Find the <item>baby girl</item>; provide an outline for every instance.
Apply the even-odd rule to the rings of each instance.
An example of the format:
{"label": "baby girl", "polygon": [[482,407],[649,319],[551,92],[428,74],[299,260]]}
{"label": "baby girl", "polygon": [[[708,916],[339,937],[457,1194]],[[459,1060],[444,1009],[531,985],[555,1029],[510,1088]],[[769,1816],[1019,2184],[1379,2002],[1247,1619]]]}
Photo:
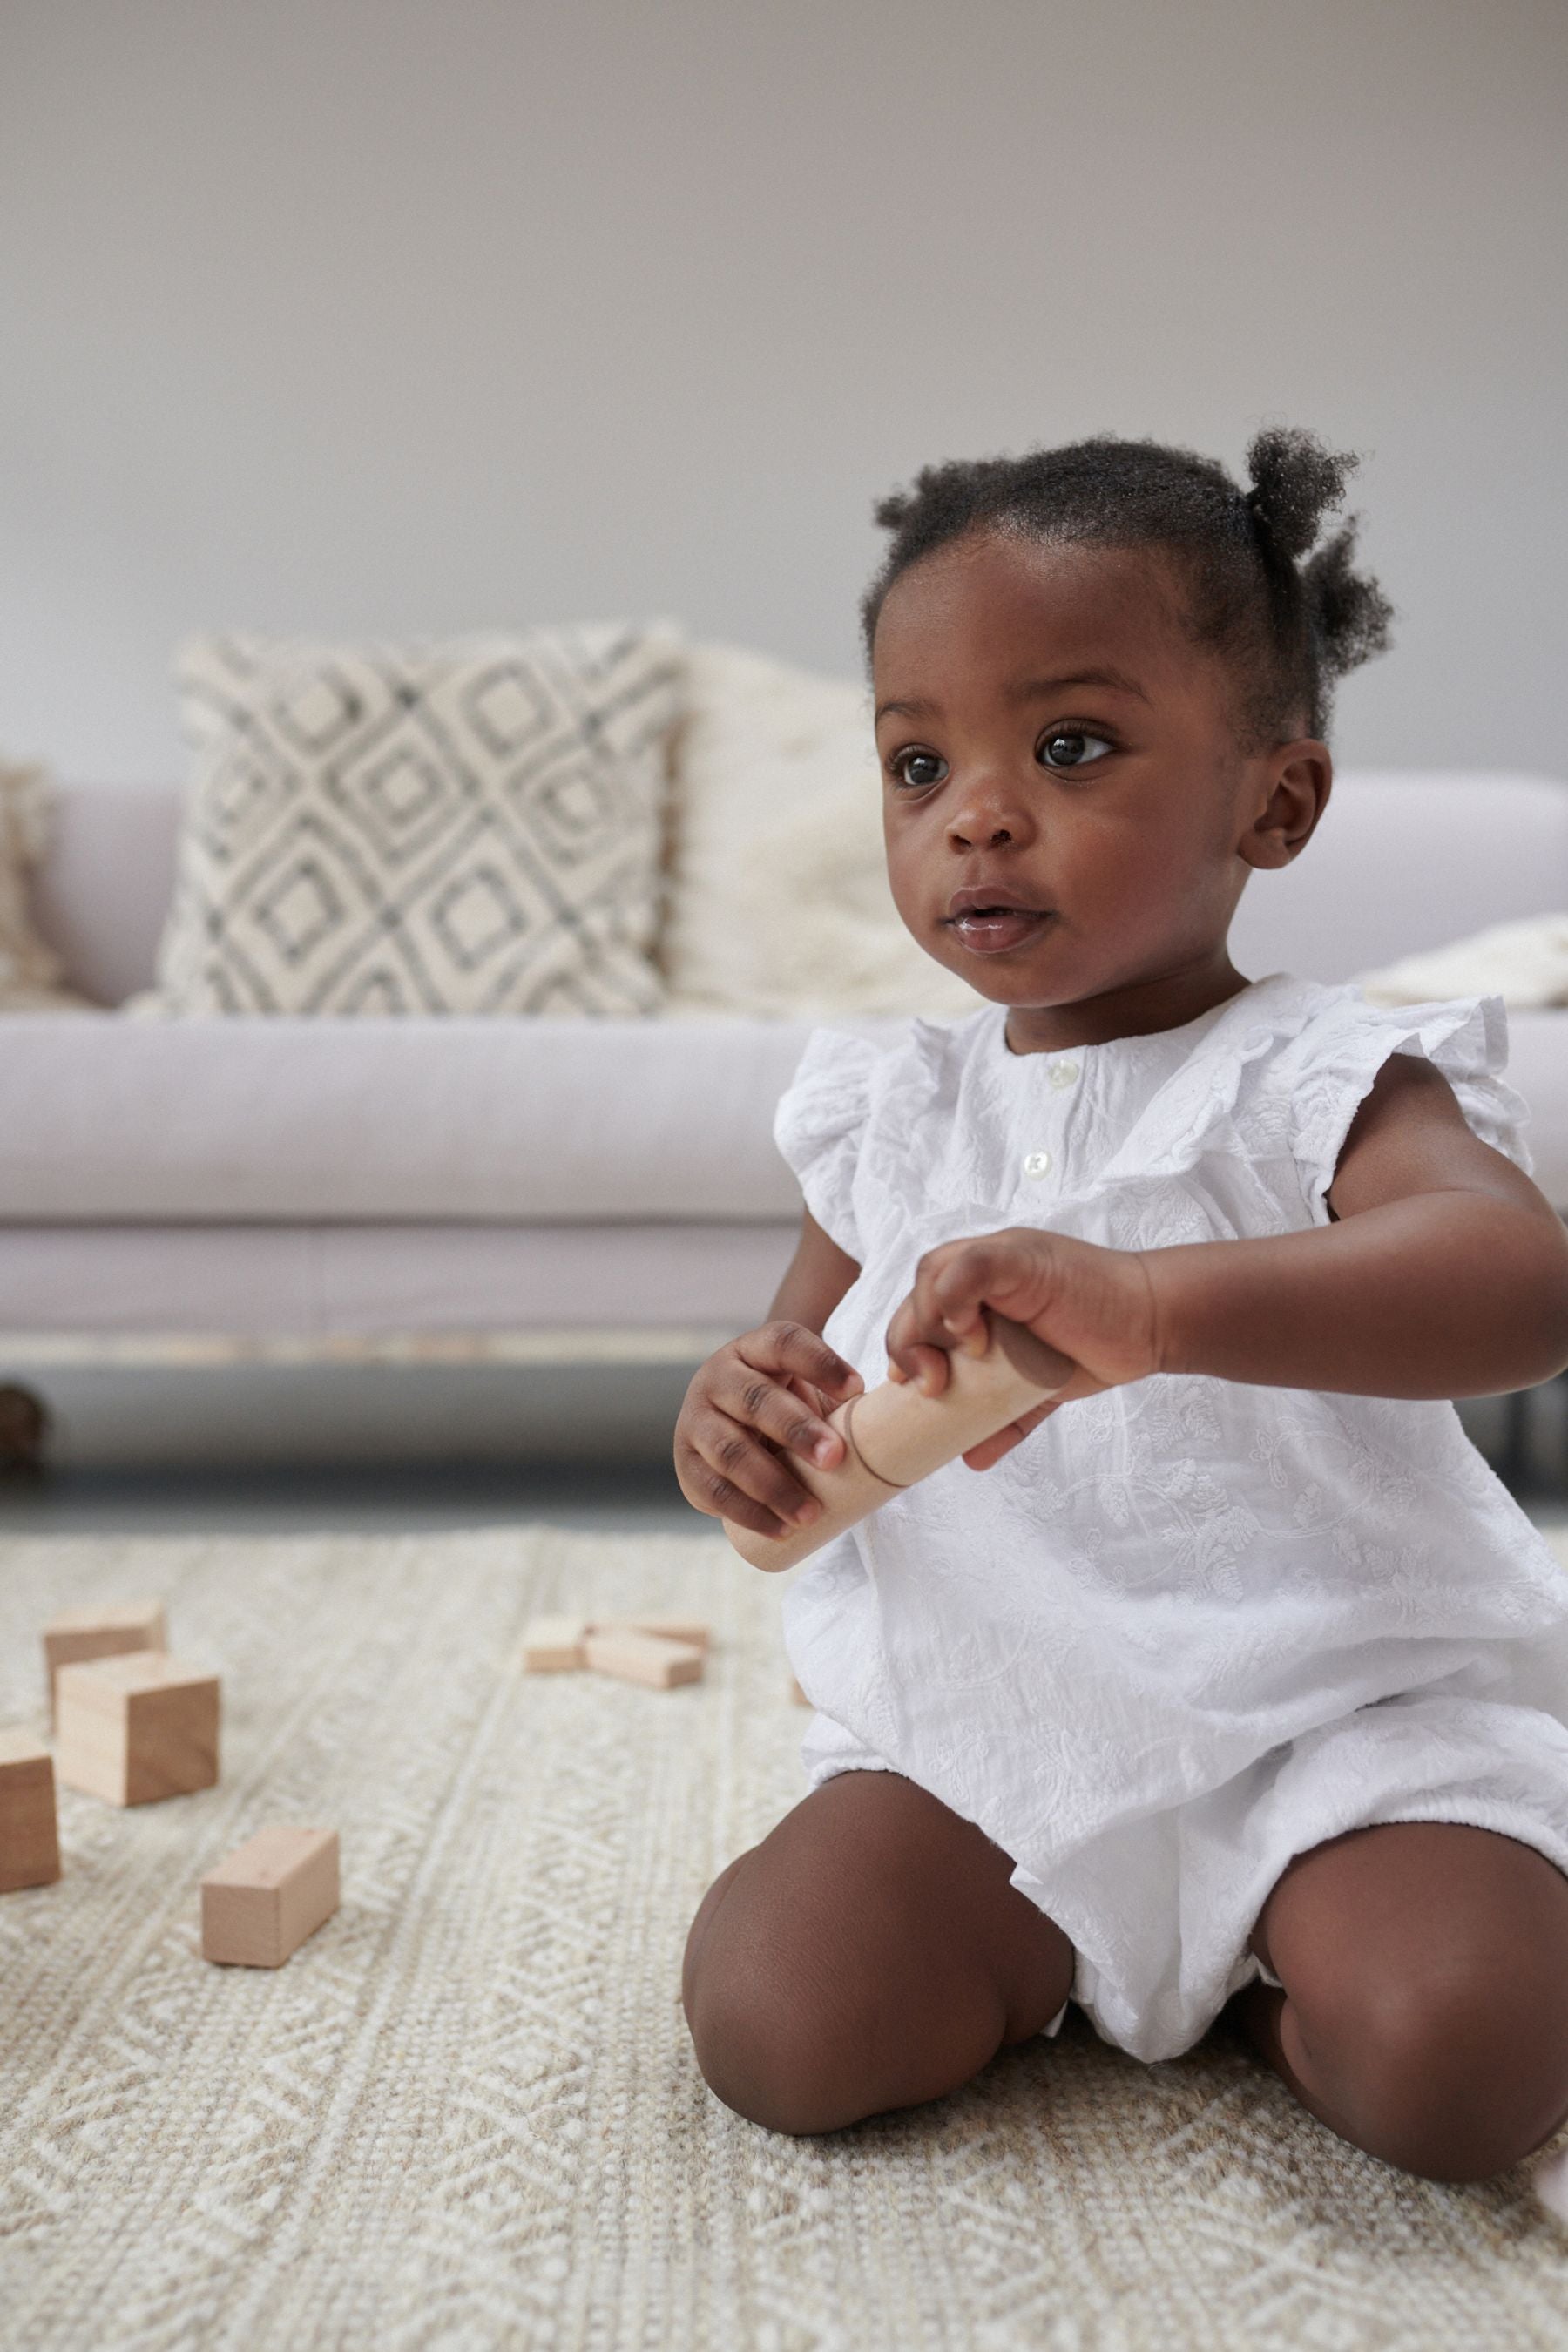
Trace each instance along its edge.
{"label": "baby girl", "polygon": [[1183,2053],[1226,2012],[1312,2116],[1376,2158],[1442,2180],[1481,2178],[1535,2150],[1568,2116],[1568,1575],[1466,1437],[1450,1399],[1528,1386],[1568,1364],[1568,1234],[1531,1177],[1500,997],[1379,1009],[1351,986],[1234,969],[1226,932],[1247,877],[1304,853],[1330,803],[1329,699],[1337,677],[1386,644],[1390,607],[1355,564],[1352,526],[1318,541],[1352,464],[1300,432],[1257,438],[1246,492],[1216,464],[1180,449],[1112,438],[928,470],[877,509],[893,539],[863,604],[892,897],[916,940],[989,1001],[954,1024],[911,1018],[889,1044],[816,1029],[774,1126],[805,1201],[801,1242],[763,1325],[715,1353],[692,1381],[675,1435],[680,1485],[696,1507],[770,1536],[819,1515],[789,1460],[842,1461],[827,1413],[886,1377],[942,1389],[950,1357],[992,1309],[1023,1323],[1078,1367],[1066,1391],[818,1550],[785,1594],[789,1656],[816,1712],[804,1748],[810,1793],[710,1888],[689,1932],[683,1993],[700,2067],[721,2099],[774,2130],[817,2133],[939,2096],[1079,2005],[1102,2038],[1146,2062]]}

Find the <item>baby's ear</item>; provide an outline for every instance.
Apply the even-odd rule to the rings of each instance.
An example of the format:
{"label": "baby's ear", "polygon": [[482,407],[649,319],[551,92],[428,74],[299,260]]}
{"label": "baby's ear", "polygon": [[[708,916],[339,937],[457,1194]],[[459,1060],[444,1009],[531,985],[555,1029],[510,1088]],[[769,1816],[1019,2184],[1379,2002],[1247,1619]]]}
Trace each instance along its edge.
{"label": "baby's ear", "polygon": [[1270,786],[1268,804],[1237,843],[1237,851],[1246,862],[1260,870],[1278,870],[1290,864],[1307,845],[1327,804],[1331,789],[1332,767],[1328,747],[1316,738],[1303,738],[1279,747],[1268,756],[1266,781]]}

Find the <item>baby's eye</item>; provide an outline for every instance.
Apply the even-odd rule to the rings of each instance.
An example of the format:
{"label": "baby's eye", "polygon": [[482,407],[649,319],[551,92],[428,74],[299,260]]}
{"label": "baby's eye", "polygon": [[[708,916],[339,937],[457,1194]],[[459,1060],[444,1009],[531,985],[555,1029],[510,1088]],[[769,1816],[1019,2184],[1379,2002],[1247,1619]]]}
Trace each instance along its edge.
{"label": "baby's eye", "polygon": [[931,774],[912,774],[908,772],[912,766],[922,765],[934,769],[944,765],[939,755],[915,751],[907,751],[895,755],[889,762],[890,772],[901,782],[913,787],[925,787],[941,780]]}
{"label": "baby's eye", "polygon": [[1092,762],[1114,748],[1108,740],[1081,730],[1060,730],[1053,732],[1044,740],[1036,755],[1043,763],[1055,768],[1066,768]]}

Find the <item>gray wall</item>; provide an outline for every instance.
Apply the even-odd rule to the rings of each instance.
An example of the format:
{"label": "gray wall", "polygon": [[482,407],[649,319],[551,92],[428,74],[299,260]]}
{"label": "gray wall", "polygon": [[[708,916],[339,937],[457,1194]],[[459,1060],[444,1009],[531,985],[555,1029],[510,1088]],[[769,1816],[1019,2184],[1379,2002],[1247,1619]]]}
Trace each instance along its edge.
{"label": "gray wall", "polygon": [[1537,0],[0,0],[0,745],[85,775],[137,781],[170,772],[178,757],[165,671],[174,638],[205,625],[395,634],[650,611],[833,671],[857,667],[854,604],[879,551],[869,502],[925,462],[1111,429],[1180,438],[1234,460],[1259,421],[1303,421],[1364,452],[1365,545],[1403,613],[1399,649],[1345,689],[1339,748],[1352,761],[1565,767],[1560,735],[1568,397],[1568,10]]}

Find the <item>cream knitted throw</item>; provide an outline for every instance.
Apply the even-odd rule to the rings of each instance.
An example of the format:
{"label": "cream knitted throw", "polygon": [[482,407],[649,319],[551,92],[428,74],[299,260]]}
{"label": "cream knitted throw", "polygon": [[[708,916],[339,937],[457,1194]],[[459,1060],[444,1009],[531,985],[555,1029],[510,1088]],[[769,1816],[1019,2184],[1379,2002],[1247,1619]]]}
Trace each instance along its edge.
{"label": "cream knitted throw", "polygon": [[1500,923],[1463,939],[1355,976],[1363,994],[1372,1002],[1396,1005],[1441,1001],[1470,995],[1501,994],[1509,1006],[1521,1009],[1568,1004],[1568,913],[1548,913]]}
{"label": "cream knitted throw", "polygon": [[[0,1722],[39,1718],[38,1622],[68,1602],[166,1592],[176,1647],[222,1666],[226,1713],[221,1786],[126,1814],[65,1794],[65,1876],[56,1887],[0,1897],[0,2344],[43,2352],[326,2352],[534,2346],[715,2352],[1252,2351],[1273,2345],[1417,2352],[1561,2345],[1568,2305],[1568,2233],[1538,2214],[1522,2172],[1477,2189],[1423,2185],[1358,2156],[1306,2116],[1249,2056],[1218,2040],[1173,2063],[1144,2068],[1101,2046],[1075,2012],[1059,2043],[1034,2042],[945,2102],[817,2140],[792,2141],[743,2124],[710,2096],[695,2070],[676,1993],[685,1927],[710,1877],[799,1798],[802,1711],[787,1704],[775,1583],[742,1569],[715,1535],[620,1537],[531,1529],[415,1538],[30,1539],[0,1545]],[[267,1819],[335,1823],[343,1838],[341,1913],[277,1975],[209,1968],[196,1954],[198,1875]],[[661,1695],[588,1676],[521,1677],[513,1661],[529,1614],[577,1606],[702,1610],[717,1632],[705,1684]]]}

